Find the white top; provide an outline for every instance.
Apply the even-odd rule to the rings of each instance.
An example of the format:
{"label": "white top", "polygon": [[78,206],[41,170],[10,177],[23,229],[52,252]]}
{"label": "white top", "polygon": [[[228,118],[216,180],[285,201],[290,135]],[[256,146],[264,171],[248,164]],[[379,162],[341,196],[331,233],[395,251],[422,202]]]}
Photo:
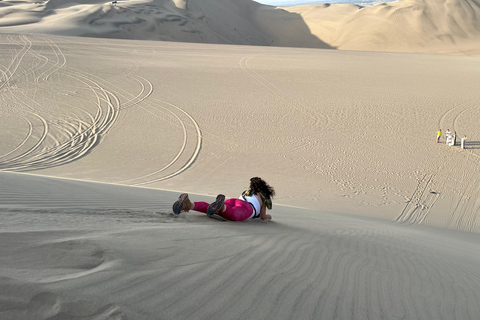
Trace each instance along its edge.
{"label": "white top", "polygon": [[250,196],[244,196],[246,197],[240,196],[242,197],[238,198],[244,200],[248,202],[252,205],[254,209],[252,215],[247,219],[251,219],[255,217],[255,213],[258,216],[260,216],[260,213],[261,205],[256,196],[254,195]]}

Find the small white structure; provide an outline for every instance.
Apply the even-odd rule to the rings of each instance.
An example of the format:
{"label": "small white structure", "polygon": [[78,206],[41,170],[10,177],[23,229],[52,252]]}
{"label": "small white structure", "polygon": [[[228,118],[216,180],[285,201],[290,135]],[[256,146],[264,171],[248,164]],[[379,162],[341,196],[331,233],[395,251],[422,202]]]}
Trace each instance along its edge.
{"label": "small white structure", "polygon": [[466,140],[466,136],[462,138],[461,141],[461,149],[465,149]]}

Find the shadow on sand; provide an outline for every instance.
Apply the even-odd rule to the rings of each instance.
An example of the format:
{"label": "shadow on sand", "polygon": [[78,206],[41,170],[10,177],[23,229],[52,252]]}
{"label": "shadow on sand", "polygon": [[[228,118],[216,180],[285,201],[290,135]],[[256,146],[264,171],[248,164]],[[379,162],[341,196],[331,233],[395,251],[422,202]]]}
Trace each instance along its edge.
{"label": "shadow on sand", "polygon": [[312,48],[335,49],[336,48],[326,43],[311,33],[310,29],[302,17],[302,16],[296,13],[289,12],[280,8],[264,5],[260,5],[254,13],[253,12],[254,21],[257,26],[264,35],[266,41],[266,45],[270,46],[293,47]]}
{"label": "shadow on sand", "polygon": [[86,19],[90,27],[97,29],[104,26],[114,30],[108,33],[95,33],[87,32],[82,36],[93,37],[144,40],[154,40],[197,43],[289,47],[335,49],[311,33],[310,29],[300,14],[290,12],[274,6],[265,5],[252,1],[227,0],[221,1],[214,1],[204,0],[192,2],[185,0],[181,3],[170,0],[166,0],[150,5],[141,4],[135,5],[126,5],[122,3],[112,3],[108,14],[102,13],[94,13]]}
{"label": "shadow on sand", "polygon": [[466,149],[480,149],[480,141],[469,141],[467,140],[465,145]]}

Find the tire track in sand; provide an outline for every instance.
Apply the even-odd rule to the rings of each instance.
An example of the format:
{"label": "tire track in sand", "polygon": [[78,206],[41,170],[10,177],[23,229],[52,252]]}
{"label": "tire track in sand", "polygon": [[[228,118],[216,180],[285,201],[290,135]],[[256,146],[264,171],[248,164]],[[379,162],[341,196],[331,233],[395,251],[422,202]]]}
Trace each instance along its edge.
{"label": "tire track in sand", "polygon": [[[444,161],[440,167],[434,172],[425,174],[419,181],[412,195],[408,200],[403,210],[394,221],[398,223],[413,224],[420,224],[430,220],[430,215],[432,208],[440,198],[448,199],[452,206],[451,218],[447,223],[447,227],[459,230],[474,232],[479,230],[480,226],[477,216],[480,211],[480,206],[476,200],[480,198],[480,191],[478,188],[478,179],[476,175],[468,175],[463,168],[469,167],[473,162],[478,169],[478,162],[471,157],[479,157],[475,153],[462,150],[463,156],[458,158],[456,153],[450,154],[450,159]],[[460,125],[459,119],[466,113],[476,108],[476,101],[479,99],[473,99],[459,103],[442,114],[438,121],[439,128],[452,128],[451,132],[456,132]],[[457,165],[453,166],[446,165],[452,161]]]}
{"label": "tire track in sand", "polygon": [[[65,76],[69,77],[89,88],[95,96],[97,111],[95,115],[90,114],[85,110],[81,110],[93,122],[89,123],[76,117],[78,126],[67,123],[66,125],[55,125],[56,129],[64,132],[67,139],[59,141],[49,133],[54,122],[46,119],[39,114],[30,110],[41,109],[41,105],[22,91],[18,90],[11,95],[17,103],[40,120],[44,131],[31,148],[23,150],[21,154],[8,158],[7,157],[17,151],[31,139],[33,139],[32,128],[32,122],[27,119],[29,126],[29,132],[24,140],[15,148],[1,157],[0,170],[17,171],[29,171],[43,169],[61,165],[74,161],[88,154],[99,142],[100,137],[108,132],[117,119],[120,106],[120,102],[115,94],[91,79],[81,72],[73,70],[63,71]],[[11,79],[23,60],[29,59],[27,54],[33,43],[25,36],[21,36],[25,44],[21,51],[15,55],[7,70],[9,75],[7,80]],[[49,45],[57,58],[54,66],[48,70],[43,80],[47,80],[50,75],[62,69],[66,64],[66,58],[62,51],[53,41],[49,40]],[[44,143],[48,136],[56,143],[53,147],[45,147]],[[32,57],[39,55],[35,53]],[[27,83],[30,79],[25,79]]]}
{"label": "tire track in sand", "polygon": [[[0,90],[8,84],[9,84],[13,76],[14,76],[26,54],[28,53],[32,46],[32,42],[24,35],[20,35],[18,38],[22,40],[23,46],[19,52],[14,56],[6,70],[2,72],[4,76],[3,77],[2,81],[0,81]],[[8,38],[10,41],[10,35]]]}
{"label": "tire track in sand", "polygon": [[[48,121],[37,115],[41,120],[45,129],[41,139],[34,147],[18,156],[0,162],[0,170],[27,171],[40,169],[63,164],[73,161],[88,153],[97,143],[98,134],[104,133],[110,128],[117,116],[113,111],[117,108],[112,108],[111,101],[117,100],[118,109],[125,109],[136,105],[146,100],[153,93],[153,86],[149,81],[141,77],[134,78],[142,87],[140,92],[120,107],[118,100],[113,93],[107,90],[92,78],[78,71],[70,70],[65,76],[81,82],[95,94],[97,102],[98,111],[95,117],[89,115],[92,120],[92,125],[76,118],[79,123],[77,131],[72,131],[61,127],[70,138],[62,142],[58,142],[56,146],[43,151],[42,154],[34,153],[43,142],[48,134]],[[142,177],[135,179],[139,185],[167,179],[184,171],[192,164],[199,152],[201,144],[201,135],[199,127],[195,120],[183,110],[163,100],[163,103],[177,109],[189,117],[196,129],[198,139],[195,150],[184,166],[172,173],[146,181],[138,182]],[[59,47],[52,40],[47,40],[56,57],[54,66],[35,77],[34,82],[38,82],[43,74],[43,80],[48,80],[48,76],[64,67],[66,63],[65,56]],[[174,165],[186,149],[182,147],[175,158],[168,164],[159,170],[146,176],[150,178]],[[18,150],[25,144],[31,136],[31,132],[15,149],[7,153],[4,158]],[[180,122],[184,132],[186,132],[186,126],[177,115],[166,107],[163,108]],[[24,94],[24,106],[33,109],[29,104],[35,104],[35,102]],[[108,103],[105,113],[101,107],[102,103]],[[66,123],[66,127],[75,128],[72,124]],[[54,161],[56,157],[64,159],[61,161]],[[27,159],[31,154],[35,154],[31,160]],[[16,54],[17,58],[23,52]],[[184,141],[188,140],[185,135]]]}
{"label": "tire track in sand", "polygon": [[[135,185],[146,185],[171,178],[187,170],[195,161],[200,153],[202,142],[202,133],[196,120],[182,108],[165,100],[151,98],[154,89],[152,83],[146,79],[133,74],[140,66],[135,62],[129,76],[142,87],[136,95],[116,87],[114,92],[108,88],[114,84],[103,85],[106,81],[92,74],[87,74],[79,70],[75,70],[68,66],[67,58],[60,47],[55,41],[44,36],[37,36],[34,48],[28,36],[21,36],[8,36],[9,43],[20,49],[14,51],[8,67],[2,69],[2,87],[7,86],[7,91],[2,95],[24,110],[27,127],[26,137],[0,158],[0,170],[19,171],[29,171],[49,168],[66,164],[84,157],[102,142],[101,137],[110,130],[118,117],[119,111],[132,107],[137,106],[154,116],[159,117],[180,128],[183,141],[179,148],[168,162],[150,173],[123,181]],[[42,97],[45,97],[44,90],[55,90],[47,82],[53,74],[72,80],[83,88],[88,88],[93,95],[97,112],[91,114],[84,107],[70,106],[78,110],[78,115],[60,116],[61,120],[52,119],[54,112],[47,115],[34,111],[44,108],[34,99],[39,83],[47,87],[42,89]],[[30,92],[17,88],[12,92],[8,86],[16,74],[24,85],[32,84]],[[127,97],[125,103],[120,103],[120,96]],[[56,105],[61,102],[54,100],[51,105]],[[25,70],[20,75],[18,70]],[[34,97],[28,93],[33,92]]]}
{"label": "tire track in sand", "polygon": [[[170,162],[164,166],[148,174],[120,181],[117,183],[124,183],[137,186],[142,186],[166,180],[171,178],[187,170],[196,160],[200,152],[203,138],[201,130],[195,119],[183,109],[169,102],[155,98],[156,104],[148,103],[144,106],[139,104],[147,99],[154,91],[152,83],[143,77],[136,77],[136,80],[141,83],[142,87],[141,93],[131,100],[127,107],[131,107],[135,105],[154,116],[159,116],[152,110],[160,110],[167,113],[178,122],[182,130],[183,140],[179,150]],[[188,157],[180,168],[176,169],[173,172],[163,173],[177,163],[179,160],[187,151],[189,136],[188,124],[183,120],[181,116],[185,117],[189,120],[189,124],[193,125],[195,138],[196,142],[192,152]],[[149,92],[141,98],[137,98],[145,91]],[[180,113],[180,117],[176,112]]]}

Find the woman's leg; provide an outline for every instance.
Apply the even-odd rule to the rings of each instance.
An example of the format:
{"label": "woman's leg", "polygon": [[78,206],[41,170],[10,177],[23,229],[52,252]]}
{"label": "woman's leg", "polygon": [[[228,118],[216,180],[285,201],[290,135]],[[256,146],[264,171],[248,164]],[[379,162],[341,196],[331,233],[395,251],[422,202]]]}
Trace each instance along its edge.
{"label": "woman's leg", "polygon": [[[224,202],[225,208],[224,212],[219,211],[218,214],[229,220],[236,221],[242,221],[248,219],[253,213],[253,209],[249,203],[243,200],[239,199],[232,198],[227,200]],[[207,214],[207,209],[210,204],[205,202],[195,202],[191,201],[192,205],[194,206],[189,209],[194,211],[201,212]]]}
{"label": "woman's leg", "polygon": [[225,201],[224,203],[225,207],[225,211],[221,212],[218,212],[218,214],[229,220],[236,221],[242,221],[248,219],[253,213],[253,209],[249,203],[243,200],[239,199],[232,198]]}
{"label": "woman's leg", "polygon": [[[219,210],[218,214],[229,220],[236,221],[242,221],[247,219],[253,215],[253,209],[249,203],[245,201],[240,199],[233,198],[225,201],[224,204],[224,211]],[[200,212],[207,214],[208,208],[211,204],[204,202],[191,202],[188,198],[188,194],[182,194],[177,201],[173,206],[173,210],[175,214],[179,214],[182,211],[187,211],[192,210]]]}
{"label": "woman's leg", "polygon": [[203,202],[192,202],[193,206],[191,209],[192,210],[204,213],[206,214],[207,213],[207,209],[209,205],[209,203]]}

